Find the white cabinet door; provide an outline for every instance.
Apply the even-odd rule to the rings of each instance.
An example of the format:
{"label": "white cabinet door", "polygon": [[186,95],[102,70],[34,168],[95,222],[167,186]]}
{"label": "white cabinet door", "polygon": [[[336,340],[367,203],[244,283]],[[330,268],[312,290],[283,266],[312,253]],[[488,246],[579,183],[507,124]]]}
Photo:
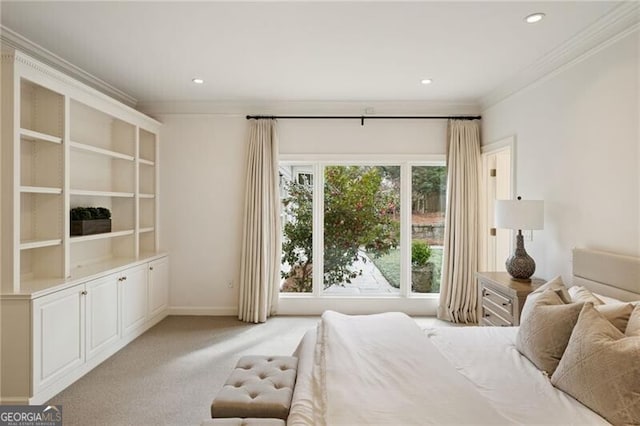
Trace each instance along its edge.
{"label": "white cabinet door", "polygon": [[149,263],[149,319],[163,312],[168,307],[169,289],[169,281],[168,258],[165,257]]}
{"label": "white cabinet door", "polygon": [[114,274],[88,282],[85,286],[86,296],[86,359],[89,360],[120,338],[119,329],[118,274]]}
{"label": "white cabinet door", "polygon": [[148,266],[146,264],[124,271],[121,275],[119,283],[122,297],[122,335],[125,336],[135,331],[144,324],[146,320],[148,295],[147,294],[147,270]]}
{"label": "white cabinet door", "polygon": [[81,365],[84,361],[84,300],[84,285],[79,285],[33,300],[33,391],[36,393],[50,384]]}

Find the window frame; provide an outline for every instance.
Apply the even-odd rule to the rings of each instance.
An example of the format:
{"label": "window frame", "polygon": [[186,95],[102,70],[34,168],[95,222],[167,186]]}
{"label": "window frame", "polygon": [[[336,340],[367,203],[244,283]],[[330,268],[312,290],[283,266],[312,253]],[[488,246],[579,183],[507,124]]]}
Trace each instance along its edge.
{"label": "window frame", "polygon": [[[441,166],[446,165],[446,156],[441,154],[419,155],[336,155],[318,154],[314,155],[304,154],[279,154],[278,165],[295,166],[311,166],[313,173],[313,251],[314,255],[313,264],[312,292],[302,293],[279,292],[279,299],[310,299],[333,300],[341,299],[352,300],[381,299],[439,299],[439,293],[412,293],[410,280],[411,274],[411,208],[412,182],[411,167],[416,166]],[[324,171],[327,166],[399,166],[401,179],[400,190],[401,219],[400,228],[400,259],[401,265],[400,288],[399,293],[385,293],[362,296],[328,294],[324,293],[323,284],[323,267],[316,267],[324,264],[324,232],[317,232],[324,229]]]}

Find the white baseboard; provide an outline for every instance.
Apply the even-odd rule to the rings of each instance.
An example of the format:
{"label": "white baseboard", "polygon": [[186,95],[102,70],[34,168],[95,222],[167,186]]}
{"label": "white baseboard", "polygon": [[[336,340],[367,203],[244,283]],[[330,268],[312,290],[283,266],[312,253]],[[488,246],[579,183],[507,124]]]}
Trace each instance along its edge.
{"label": "white baseboard", "polygon": [[7,398],[4,397],[0,398],[0,405],[28,405],[29,403],[29,397],[11,397]]}
{"label": "white baseboard", "polygon": [[183,315],[206,316],[237,316],[238,310],[236,306],[228,307],[204,307],[178,306],[174,306],[169,308],[169,315]]}

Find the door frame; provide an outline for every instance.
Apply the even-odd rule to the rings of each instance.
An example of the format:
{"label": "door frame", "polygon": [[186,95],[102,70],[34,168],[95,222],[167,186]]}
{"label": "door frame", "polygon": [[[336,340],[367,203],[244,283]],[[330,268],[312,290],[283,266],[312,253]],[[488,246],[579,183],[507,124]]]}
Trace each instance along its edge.
{"label": "door frame", "polygon": [[[491,195],[489,189],[489,172],[488,157],[506,149],[510,149],[510,195],[513,200],[517,192],[516,170],[517,156],[516,135],[515,134],[500,139],[491,143],[481,146],[481,170],[482,175],[481,182],[481,188],[480,245],[481,243],[479,268],[484,271],[492,269],[489,265],[489,255],[491,240],[489,233],[490,223],[492,223],[493,212],[489,211],[490,202],[489,198]],[[511,238],[509,250],[512,251],[513,247],[513,242]]]}

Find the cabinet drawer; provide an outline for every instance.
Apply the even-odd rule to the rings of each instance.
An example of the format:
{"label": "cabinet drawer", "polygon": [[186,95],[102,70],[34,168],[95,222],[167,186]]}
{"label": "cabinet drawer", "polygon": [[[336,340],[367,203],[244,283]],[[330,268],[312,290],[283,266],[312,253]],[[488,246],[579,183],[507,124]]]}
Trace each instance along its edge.
{"label": "cabinet drawer", "polygon": [[486,325],[495,326],[513,326],[513,322],[510,319],[502,317],[499,313],[494,312],[486,306],[482,306],[482,323]]}
{"label": "cabinet drawer", "polygon": [[511,309],[509,309],[510,305],[506,306],[495,304],[491,299],[487,298],[483,298],[482,303],[482,307],[498,315],[513,324],[513,317]]}
{"label": "cabinet drawer", "polygon": [[513,313],[513,304],[511,299],[489,288],[484,287],[482,291],[482,304],[484,305],[486,301],[490,302],[511,317],[512,317]]}

